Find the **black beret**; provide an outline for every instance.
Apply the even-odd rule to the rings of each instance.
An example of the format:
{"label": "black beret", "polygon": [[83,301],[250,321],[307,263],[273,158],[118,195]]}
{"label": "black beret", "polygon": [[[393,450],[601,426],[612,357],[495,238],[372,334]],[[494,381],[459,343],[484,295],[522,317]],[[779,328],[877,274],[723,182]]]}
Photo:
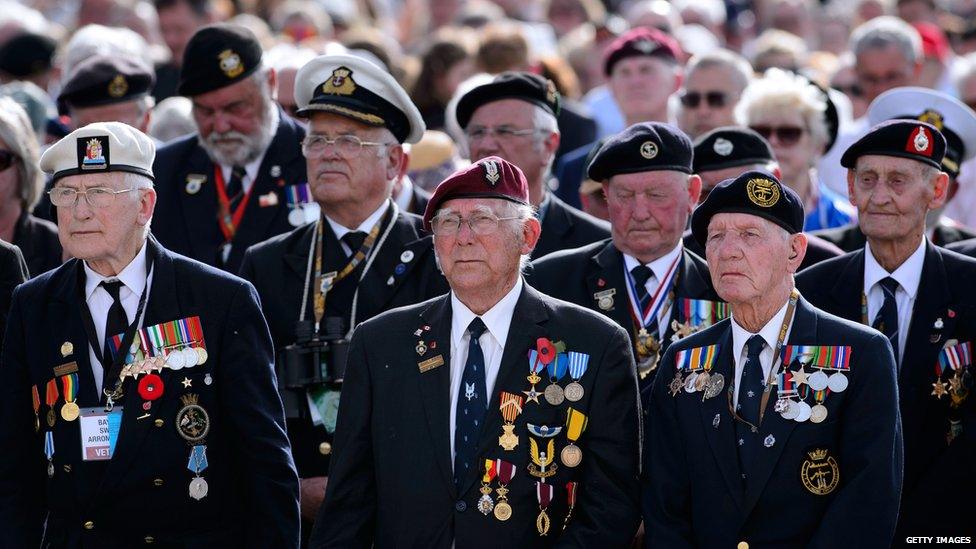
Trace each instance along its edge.
{"label": "black beret", "polygon": [[186,96],[195,96],[227,86],[247,78],[260,66],[263,52],[260,44],[251,30],[240,25],[224,23],[219,23],[203,27],[197,31],[189,41],[184,51],[178,94]]}
{"label": "black beret", "polygon": [[946,150],[946,139],[939,130],[930,124],[919,121],[896,119],[883,122],[873,127],[862,137],[848,148],[841,158],[841,165],[846,168],[853,169],[858,158],[865,155],[875,155],[890,156],[911,159],[941,169]]}
{"label": "black beret", "polygon": [[552,81],[537,75],[526,72],[503,72],[495,77],[491,82],[476,87],[467,92],[458,102],[456,108],[456,118],[461,128],[466,128],[474,112],[480,107],[488,103],[504,99],[520,99],[538,105],[555,116],[559,116],[560,106],[560,95]]}
{"label": "black beret", "polygon": [[693,152],[690,138],[679,129],[671,125],[657,122],[646,122],[633,125],[621,132],[608,138],[595,155],[587,167],[587,176],[594,181],[605,181],[614,175],[640,172],[670,170],[690,174],[692,169]]}
{"label": "black beret", "polygon": [[118,56],[99,55],[87,59],[76,66],[65,83],[58,98],[59,102],[75,108],[91,107],[131,101],[147,95],[154,85],[155,77],[151,68],[136,60]]}
{"label": "black beret", "polygon": [[752,129],[736,126],[728,126],[715,129],[699,137],[694,143],[694,156],[693,171],[697,174],[705,172],[756,164],[766,164],[776,160],[770,145],[763,137]]}
{"label": "black beret", "polygon": [[781,184],[774,175],[761,171],[749,171],[738,176],[721,182],[713,188],[705,201],[694,210],[691,223],[693,236],[701,246],[705,246],[709,222],[713,216],[719,213],[744,213],[758,216],[773,222],[793,234],[802,232],[805,219],[803,205],[799,195],[792,189]]}
{"label": "black beret", "polygon": [[46,36],[32,33],[23,33],[8,40],[0,49],[0,70],[18,78],[25,78],[49,70],[52,66],[52,61],[57,45],[56,41]]}

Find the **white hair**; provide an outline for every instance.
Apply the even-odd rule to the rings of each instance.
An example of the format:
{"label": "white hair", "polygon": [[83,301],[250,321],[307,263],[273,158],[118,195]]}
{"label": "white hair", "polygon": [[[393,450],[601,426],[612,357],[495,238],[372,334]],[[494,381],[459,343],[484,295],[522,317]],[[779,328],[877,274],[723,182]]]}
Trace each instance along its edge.
{"label": "white hair", "polygon": [[783,110],[795,110],[801,115],[807,128],[818,143],[826,143],[828,132],[824,115],[827,105],[820,90],[803,77],[789,72],[774,68],[766,71],[763,78],[754,80],[745,90],[735,110],[736,118],[740,124],[748,126],[755,116],[760,113]]}
{"label": "white hair", "polygon": [[893,16],[879,16],[860,25],[852,32],[849,49],[857,56],[865,51],[873,49],[882,49],[892,46],[897,48],[908,62],[913,64],[922,58],[922,47],[920,35],[916,29],[903,20]]}
{"label": "white hair", "polygon": [[693,72],[699,69],[704,69],[716,67],[721,67],[729,69],[733,76],[736,85],[740,92],[748,86],[753,79],[753,69],[749,61],[739,54],[727,49],[721,48],[704,54],[695,56],[689,61],[685,72],[686,80],[690,78]]}
{"label": "white hair", "polygon": [[197,129],[192,116],[192,102],[189,98],[181,96],[172,96],[155,105],[148,129],[148,134],[162,142],[166,142],[181,136],[194,133]]}
{"label": "white hair", "polygon": [[[485,203],[482,207],[499,217],[512,217],[516,219],[501,221],[499,225],[510,229],[510,234],[516,247],[521,248],[524,244],[524,234],[525,224],[535,216],[535,208],[527,204],[521,204],[502,199],[493,199],[491,205]],[[520,254],[519,271],[523,274],[530,261],[530,254]],[[433,218],[454,212],[449,208],[439,208]],[[435,251],[435,262],[440,270],[440,261]],[[438,238],[435,233],[434,240]],[[478,209],[483,208],[479,205]]]}
{"label": "white hair", "polygon": [[100,55],[116,57],[134,58],[149,67],[155,66],[150,47],[142,36],[128,28],[111,27],[95,24],[91,24],[83,27],[76,32],[60,52],[58,56],[62,77],[62,82],[67,82],[70,78],[75,67],[80,63],[93,56]]}
{"label": "white hair", "polygon": [[[269,73],[272,69],[263,64],[249,77],[258,87],[260,120],[255,134],[248,135],[232,130],[219,134],[214,130],[205,138],[198,134],[198,142],[212,160],[223,165],[245,165],[261,156],[273,140],[279,122],[278,117],[278,108],[274,98],[275,91],[269,83]],[[222,149],[217,145],[218,139],[233,136],[245,143],[230,151]]]}

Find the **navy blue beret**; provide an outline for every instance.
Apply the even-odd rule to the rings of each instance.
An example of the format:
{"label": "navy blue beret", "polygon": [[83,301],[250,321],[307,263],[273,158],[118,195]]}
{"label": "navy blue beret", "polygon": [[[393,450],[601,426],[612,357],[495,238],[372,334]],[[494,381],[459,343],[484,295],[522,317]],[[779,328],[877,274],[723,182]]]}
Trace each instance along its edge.
{"label": "navy blue beret", "polygon": [[679,129],[671,125],[657,122],[645,122],[633,125],[607,139],[599,149],[590,162],[587,169],[588,178],[597,181],[605,181],[614,175],[640,172],[669,170],[692,174],[693,147],[690,138]]}
{"label": "navy blue beret", "polygon": [[773,222],[793,234],[803,231],[805,216],[802,202],[798,194],[790,188],[781,184],[775,176],[759,170],[746,172],[735,178],[726,179],[713,188],[705,201],[694,210],[691,225],[694,238],[704,247],[706,242],[708,225],[713,216],[720,213],[744,213],[758,216]]}
{"label": "navy blue beret", "polygon": [[841,159],[841,165],[846,168],[853,169],[859,157],[867,155],[890,156],[911,159],[941,169],[946,150],[946,139],[936,127],[925,122],[900,119],[884,121],[873,127],[862,137],[847,149]]}

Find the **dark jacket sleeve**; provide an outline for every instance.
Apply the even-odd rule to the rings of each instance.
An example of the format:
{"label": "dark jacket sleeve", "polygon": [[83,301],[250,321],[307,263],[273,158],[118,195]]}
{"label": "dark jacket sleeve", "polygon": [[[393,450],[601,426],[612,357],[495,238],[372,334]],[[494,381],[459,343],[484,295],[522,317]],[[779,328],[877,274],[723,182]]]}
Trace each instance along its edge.
{"label": "dark jacket sleeve", "polygon": [[377,509],[375,467],[372,443],[372,383],[366,349],[368,323],[359,327],[352,337],[338,415],[329,480],[323,504],[320,508],[310,542],[310,548],[343,547],[371,547],[373,542]]}
{"label": "dark jacket sleeve", "polygon": [[29,273],[22,253],[16,246],[12,246],[2,248],[2,258],[0,258],[0,334],[4,333],[7,320],[7,316],[11,306],[12,296],[15,288],[29,279]]}
{"label": "dark jacket sleeve", "polygon": [[299,547],[299,482],[285,428],[284,413],[275,378],[272,341],[259,305],[258,296],[252,285],[242,282],[233,297],[225,328],[221,376],[229,379],[225,386],[231,388],[222,394],[223,417],[229,418],[239,446],[236,451],[248,476],[240,480],[248,484],[249,501],[246,506],[249,512],[246,522],[248,547]]}

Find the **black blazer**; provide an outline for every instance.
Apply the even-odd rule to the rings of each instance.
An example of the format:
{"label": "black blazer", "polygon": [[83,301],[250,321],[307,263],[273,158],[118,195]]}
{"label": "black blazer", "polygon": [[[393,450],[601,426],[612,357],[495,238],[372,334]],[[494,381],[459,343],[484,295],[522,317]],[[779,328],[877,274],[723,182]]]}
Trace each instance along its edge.
{"label": "black blazer", "polygon": [[[357,322],[362,322],[386,310],[420,302],[448,291],[447,283],[435,264],[431,237],[422,234],[422,220],[417,216],[401,212],[394,220],[394,226],[366,275],[360,282],[357,309]],[[241,276],[253,283],[260,296],[276,351],[295,342],[295,325],[300,313],[309,252],[316,225],[309,224],[249,248],[242,263]],[[323,426],[314,426],[309,418],[288,419],[288,430],[297,467],[301,478],[327,475],[330,456],[319,451],[320,443],[333,440]],[[326,224],[324,248],[338,247],[338,242],[330,227]],[[313,319],[311,294],[307,306],[307,319]],[[396,274],[397,266],[404,265],[402,274]],[[344,317],[348,323],[351,311],[345,311]],[[405,262],[401,259],[411,254],[413,259]]]}
{"label": "black blazer", "polygon": [[24,211],[21,215],[16,224],[12,243],[19,247],[24,257],[29,271],[34,277],[62,265],[62,249],[59,238],[57,226],[53,223],[36,217]]}
{"label": "black blazer", "polygon": [[[976,341],[976,297],[972,290],[976,275],[976,261],[928,243],[899,376],[900,404],[905,443],[905,469],[903,498],[897,540],[916,535],[976,535],[976,526],[968,507],[971,494],[976,493],[976,399],[968,398],[959,410],[951,410],[948,398],[938,399],[932,395],[936,362],[947,340]],[[861,304],[864,275],[864,248],[811,268],[797,276],[797,285],[809,300],[827,311],[855,322],[862,321]],[[946,443],[951,420],[961,421],[962,431],[951,443]],[[955,471],[948,479],[946,471]]]}
{"label": "black blazer", "polygon": [[[381,315],[359,326],[354,336],[340,409],[333,464],[326,495],[317,520],[310,547],[398,547],[451,548],[572,546],[577,547],[629,547],[638,524],[639,418],[635,369],[625,333],[600,315],[541,294],[526,285],[516,305],[493,394],[529,390],[526,355],[540,336],[565,341],[568,350],[590,354],[589,367],[581,381],[586,391],[582,401],[552,406],[540,397],[540,404],[526,403],[514,426],[520,442],[514,451],[503,451],[498,443],[502,422],[497,396],[492,396],[474,461],[499,458],[513,462],[517,471],[507,496],[514,513],[506,523],[476,510],[482,471],[473,466],[457,491],[453,479],[449,425],[450,403],[451,304],[449,295]],[[554,486],[554,500],[548,511],[553,525],[545,538],[535,530],[539,507],[536,497],[536,479],[528,474],[530,444],[525,422],[550,426],[565,425],[568,404],[588,415],[588,425],[579,442],[584,458],[576,469],[560,465],[548,483]],[[566,481],[579,481],[578,500],[566,530],[559,532],[567,512]],[[444,364],[421,372],[418,363],[441,356]],[[566,443],[565,435],[556,435],[556,454]],[[429,347],[422,356],[415,350],[420,339]]]}
{"label": "black blazer", "polygon": [[610,227],[609,223],[568,205],[552,193],[549,193],[549,204],[542,222],[542,234],[531,256],[533,260],[556,251],[576,248],[610,237]]}
{"label": "black blazer", "polygon": [[[734,420],[730,412],[728,387],[734,380],[731,320],[724,320],[671,346],[665,355],[653,388],[646,434],[648,445],[644,482],[644,515],[647,547],[734,547],[743,540],[753,547],[889,547],[895,527],[902,476],[902,445],[891,344],[879,333],[820,311],[801,298],[798,304],[788,343],[806,345],[848,345],[853,347],[848,389],[826,397],[827,419],[821,423],[788,421],[773,409],[777,398],[772,393],[760,431],[760,441],[772,434],[772,445],[760,449],[747,492],[741,483]],[[675,371],[675,351],[720,344],[720,350],[713,371],[724,375],[726,391],[710,399],[681,391],[673,398],[668,390]],[[812,449],[827,449],[839,467],[840,485],[823,497],[806,490],[801,480],[801,467]]]}
{"label": "black blazer", "polygon": [[[157,256],[143,326],[199,315],[209,357],[205,364],[177,371],[167,368],[160,372],[165,393],[145,411],[132,378],[126,379],[121,431],[113,460],[106,462],[82,462],[78,422],[57,420],[54,427],[54,477],[47,477],[43,428],[36,434],[30,388],[38,384],[42,400],[41,417],[45,416],[44,387],[54,376],[52,368],[74,361],[78,368],[78,404],[82,407],[100,406],[89,359],[89,346],[80,310],[83,298],[78,276],[83,264],[76,258],[16,289],[7,329],[0,380],[0,442],[7,451],[0,463],[0,530],[11,547],[38,547],[44,534],[44,547],[134,547],[150,537],[159,544],[183,547],[298,547],[298,482],[284,428],[283,414],[273,375],[272,346],[253,286],[241,279],[171,253],[150,240]],[[202,474],[209,484],[209,495],[197,502],[186,492],[193,473],[187,469],[190,448],[177,432],[176,419],[183,394],[198,394],[199,404],[209,413],[210,429],[206,441],[209,466]]]}
{"label": "black blazer", "polygon": [[[623,273],[623,255],[613,244],[612,239],[607,239],[576,249],[556,252],[533,262],[528,278],[531,285],[546,294],[591,309],[609,317],[626,331],[633,340],[634,324],[631,316],[626,279]],[[680,260],[675,291],[675,302],[682,298],[722,301],[713,288],[706,264],[702,259],[685,249]],[[682,323],[687,320],[675,303],[662,343],[662,354],[669,344],[674,333],[670,320]],[[609,310],[600,309],[598,294],[610,290],[616,290]],[[653,375],[640,381],[642,392],[650,387]],[[636,354],[636,347],[632,340],[632,351]]]}
{"label": "black blazer", "polygon": [[976,238],[971,238],[955,242],[944,247],[950,250],[970,257],[976,258]]}
{"label": "black blazer", "polygon": [[23,257],[18,247],[0,240],[0,333],[5,333],[7,317],[11,304],[13,292],[18,285],[28,280],[29,273]]}
{"label": "black blazer", "polygon": [[[291,231],[294,227],[289,224],[285,187],[307,181],[306,164],[301,152],[301,143],[306,131],[282,112],[277,132],[266,152],[253,185],[241,224],[234,237],[230,254],[226,263],[220,262],[220,249],[225,240],[217,221],[218,201],[214,175],[215,165],[198,143],[198,134],[176,139],[158,150],[153,167],[158,198],[153,223],[153,232],[162,245],[175,252],[234,273],[238,271],[245,251],[250,246],[276,235]],[[191,194],[187,189],[188,180],[192,176],[206,177],[198,192]],[[262,206],[260,196],[276,195],[276,204]],[[271,173],[280,171],[280,175],[273,177]]]}
{"label": "black blazer", "polygon": [[[836,245],[845,252],[851,252],[864,248],[867,239],[857,224],[836,228],[819,230],[811,233]],[[969,229],[940,223],[934,229],[931,242],[938,246],[942,246],[969,239],[976,238],[976,233]]]}
{"label": "black blazer", "polygon": [[[822,261],[843,255],[844,251],[834,244],[823,239],[811,233],[806,233],[808,244],[805,256],[799,267],[798,271],[801,271]],[[702,258],[705,259],[705,250],[693,236],[691,231],[689,230],[684,233],[683,238],[684,246]]]}

